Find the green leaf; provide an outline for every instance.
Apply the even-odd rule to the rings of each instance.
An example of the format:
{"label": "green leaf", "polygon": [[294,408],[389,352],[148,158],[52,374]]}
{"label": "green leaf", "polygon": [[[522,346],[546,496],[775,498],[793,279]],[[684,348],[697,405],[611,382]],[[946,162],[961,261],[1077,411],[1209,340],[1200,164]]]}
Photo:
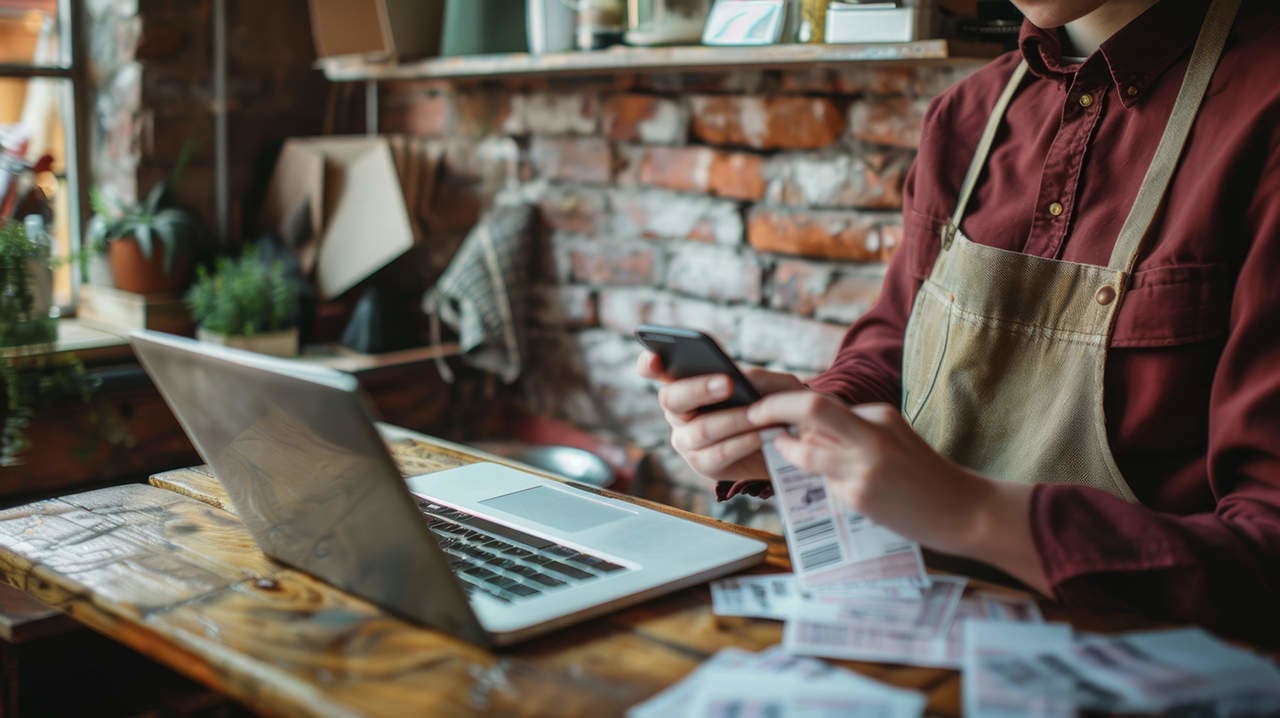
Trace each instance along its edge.
{"label": "green leaf", "polygon": [[148,223],[139,221],[134,224],[133,229],[134,238],[143,257],[150,260],[153,252],[152,231],[152,226]]}

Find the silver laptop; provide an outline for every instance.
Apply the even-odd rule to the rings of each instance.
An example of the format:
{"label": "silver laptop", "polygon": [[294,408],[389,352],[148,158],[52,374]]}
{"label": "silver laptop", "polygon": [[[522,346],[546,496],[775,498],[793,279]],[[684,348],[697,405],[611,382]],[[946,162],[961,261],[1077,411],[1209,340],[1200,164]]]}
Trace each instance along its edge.
{"label": "silver laptop", "polygon": [[494,463],[480,463],[403,480],[371,418],[353,376],[297,361],[282,360],[153,332],[134,332],[131,337],[135,352],[196,448],[223,485],[239,515],[264,553],[399,614],[482,645],[505,645],[756,564],[765,557],[765,543]]}

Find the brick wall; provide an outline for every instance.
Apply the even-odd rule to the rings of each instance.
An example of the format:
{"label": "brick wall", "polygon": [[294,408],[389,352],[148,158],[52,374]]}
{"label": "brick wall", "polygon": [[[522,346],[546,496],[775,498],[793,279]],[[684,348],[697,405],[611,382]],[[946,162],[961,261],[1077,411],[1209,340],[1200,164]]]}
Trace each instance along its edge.
{"label": "brick wall", "polygon": [[641,489],[648,496],[741,522],[773,526],[772,510],[754,501],[715,506],[706,481],[696,476],[672,453],[653,389],[633,373],[638,347],[630,336],[638,322],[670,323],[708,330],[741,362],[812,375],[830,362],[846,329],[875,299],[885,266],[901,235],[901,186],[919,137],[921,119],[929,99],[978,67],[974,62],[914,65],[859,65],[837,70],[640,75],[624,77],[458,84],[407,82],[384,85],[381,131],[435,137],[447,147],[442,189],[434,205],[421,211],[440,258],[446,257],[497,189],[514,186],[539,206],[541,218],[529,363],[517,391],[532,408],[631,440],[652,450],[661,474]]}
{"label": "brick wall", "polygon": [[[212,225],[214,200],[213,7],[211,0],[103,0],[87,4],[93,117],[90,125],[92,184],[108,196],[132,201],[168,174],[186,141],[195,140],[197,150],[178,188],[179,199],[201,212]],[[325,129],[327,97],[333,89],[315,68],[305,0],[273,0],[269,2],[227,0],[227,103],[231,242],[238,242],[246,211],[252,221],[255,207],[249,205],[282,140],[293,135],[319,134]]]}

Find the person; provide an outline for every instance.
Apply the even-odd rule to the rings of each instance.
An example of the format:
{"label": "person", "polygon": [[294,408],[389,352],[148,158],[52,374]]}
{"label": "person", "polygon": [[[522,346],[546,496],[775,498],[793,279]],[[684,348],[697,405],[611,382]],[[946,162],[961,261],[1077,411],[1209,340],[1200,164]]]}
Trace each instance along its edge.
{"label": "person", "polygon": [[1139,611],[1157,620],[1197,622],[1227,634],[1280,643],[1280,283],[1274,278],[1280,263],[1280,4],[1268,0],[1013,0],[1026,18],[1017,47],[934,99],[925,115],[918,157],[904,182],[904,243],[891,262],[878,301],[848,332],[831,367],[805,384],[792,375],[755,369],[747,375],[765,397],[746,408],[694,413],[729,395],[727,377],[716,375],[673,381],[651,353],[639,356],[639,373],[664,383],[659,393],[675,450],[699,473],[739,490],[766,477],[758,431],[777,424],[795,427],[777,446],[787,461],[828,477],[833,494],[867,516],[930,549],[986,563],[1067,605]]}

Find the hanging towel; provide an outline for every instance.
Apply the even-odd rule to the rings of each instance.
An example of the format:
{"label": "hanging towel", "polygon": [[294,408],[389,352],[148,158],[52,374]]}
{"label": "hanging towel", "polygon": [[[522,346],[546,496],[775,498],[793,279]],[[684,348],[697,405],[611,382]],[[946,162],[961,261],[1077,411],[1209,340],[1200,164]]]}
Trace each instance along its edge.
{"label": "hanging towel", "polygon": [[[521,373],[525,342],[525,318],[529,294],[528,275],[531,246],[533,209],[528,205],[498,201],[473,228],[436,284],[425,296],[422,308],[430,315],[433,341],[439,343],[440,321],[458,333],[463,363],[495,374],[505,383],[512,383]],[[438,365],[446,381],[452,381],[452,374],[441,360]]]}

